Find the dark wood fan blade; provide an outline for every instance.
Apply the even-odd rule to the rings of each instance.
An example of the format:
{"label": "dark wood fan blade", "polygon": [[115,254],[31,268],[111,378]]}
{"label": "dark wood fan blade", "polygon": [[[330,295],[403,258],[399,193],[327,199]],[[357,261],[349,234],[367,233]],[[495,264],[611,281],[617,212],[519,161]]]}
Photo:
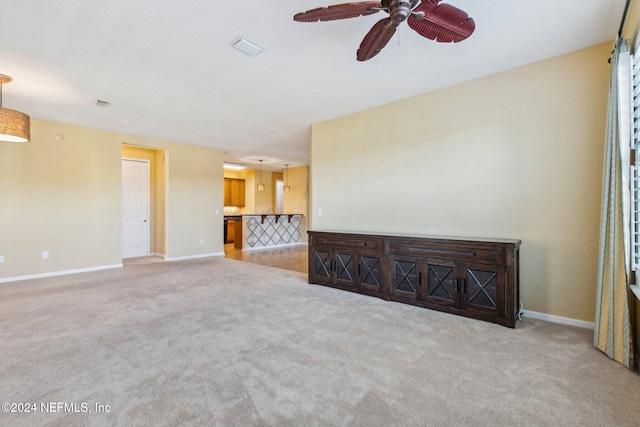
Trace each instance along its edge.
{"label": "dark wood fan blade", "polygon": [[305,12],[296,14],[293,20],[300,22],[311,22],[328,21],[346,19],[369,15],[377,13],[379,10],[371,8],[381,8],[381,2],[377,1],[368,1],[364,2],[347,3],[314,9]]}
{"label": "dark wood fan blade", "polygon": [[471,36],[475,29],[475,23],[473,19],[469,17],[467,13],[448,4],[440,4],[435,0],[423,0],[419,7],[414,9],[414,12],[425,12],[425,19],[418,20],[412,15],[407,20],[409,26],[419,34],[429,39],[439,42],[445,43],[452,42],[456,43],[466,39]]}
{"label": "dark wood fan blade", "polygon": [[398,24],[389,18],[385,18],[376,23],[362,41],[357,52],[357,61],[365,61],[371,59],[382,50],[394,35]]}

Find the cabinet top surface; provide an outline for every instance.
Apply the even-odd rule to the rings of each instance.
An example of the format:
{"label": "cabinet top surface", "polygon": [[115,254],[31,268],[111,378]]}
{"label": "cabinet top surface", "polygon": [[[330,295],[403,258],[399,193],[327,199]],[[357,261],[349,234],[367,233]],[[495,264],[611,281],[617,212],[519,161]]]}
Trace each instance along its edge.
{"label": "cabinet top surface", "polygon": [[302,216],[304,215],[299,213],[291,214],[286,213],[284,214],[236,214],[224,215],[225,218],[230,219],[237,219],[239,220],[243,218],[241,217],[260,217],[265,216],[263,217],[282,216]]}
{"label": "cabinet top surface", "polygon": [[482,238],[476,237],[450,236],[444,236],[426,235],[414,234],[392,233],[360,232],[328,230],[309,230],[307,234],[320,233],[325,233],[340,234],[358,236],[371,236],[380,237],[403,238],[430,239],[442,241],[449,241],[460,242],[465,241],[493,243],[508,244],[512,244],[517,247],[521,244],[521,240],[517,239]]}
{"label": "cabinet top surface", "polygon": [[271,213],[273,214],[243,214],[239,216],[248,217],[259,217],[266,216],[264,217],[277,216],[290,216],[288,215],[295,216],[303,216],[303,214],[297,213],[291,213],[275,214]]}

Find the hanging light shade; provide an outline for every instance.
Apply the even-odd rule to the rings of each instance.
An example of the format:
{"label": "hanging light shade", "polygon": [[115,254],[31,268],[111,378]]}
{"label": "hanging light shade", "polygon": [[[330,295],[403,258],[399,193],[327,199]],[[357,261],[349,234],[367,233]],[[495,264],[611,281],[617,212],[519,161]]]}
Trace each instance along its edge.
{"label": "hanging light shade", "polygon": [[30,117],[27,115],[18,111],[2,108],[2,85],[11,82],[12,78],[8,76],[0,74],[0,141],[22,143],[29,142],[30,138]]}
{"label": "hanging light shade", "polygon": [[262,161],[264,160],[259,160],[260,164],[260,169],[259,182],[257,185],[257,190],[259,191],[263,191],[265,188],[265,186],[263,182],[262,183],[261,170]]}
{"label": "hanging light shade", "polygon": [[289,192],[291,191],[291,187],[288,184],[288,164],[286,164],[285,167],[285,184],[283,189],[285,192]]}

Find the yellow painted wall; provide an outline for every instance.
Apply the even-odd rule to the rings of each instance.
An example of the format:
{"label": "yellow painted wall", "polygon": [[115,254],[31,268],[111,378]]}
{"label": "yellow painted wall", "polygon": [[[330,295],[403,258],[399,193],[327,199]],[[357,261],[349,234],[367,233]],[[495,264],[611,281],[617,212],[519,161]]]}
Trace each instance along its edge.
{"label": "yellow painted wall", "polygon": [[591,48],[337,119],[312,125],[311,161],[312,221],[313,229],[521,239],[521,296],[525,309],[593,322],[594,313],[603,152],[609,71],[607,60],[613,44],[606,43]]}
{"label": "yellow painted wall", "polygon": [[304,215],[302,223],[302,240],[307,242],[307,220],[309,213],[307,208],[309,197],[309,167],[307,166],[288,168],[288,183],[292,190],[284,193],[284,200],[283,207],[284,213],[296,213]]}
{"label": "yellow painted wall", "polygon": [[245,208],[241,211],[244,213],[255,213],[255,201],[256,185],[255,170],[242,170],[241,178],[245,179]]}
{"label": "yellow painted wall", "polygon": [[[171,258],[223,252],[223,222],[215,220],[217,208],[221,216],[223,200],[222,151],[138,137],[31,118],[32,141],[27,144],[0,143],[0,254],[6,258],[0,266],[0,279],[80,269],[121,265],[121,171],[122,143],[166,151],[167,200],[166,237],[166,255]],[[64,137],[63,141],[55,142],[50,136],[60,132]],[[42,259],[41,251],[49,251],[49,259]],[[205,245],[199,245],[199,238],[205,238]]]}
{"label": "yellow painted wall", "polygon": [[255,171],[255,182],[254,186],[255,202],[254,213],[271,213],[275,212],[273,204],[273,193],[275,189],[273,185],[272,174],[271,172],[262,170],[262,182],[265,186],[264,190],[260,191],[256,189],[260,179],[260,175],[259,171]]}
{"label": "yellow painted wall", "polygon": [[[213,253],[223,253],[223,223],[220,219],[223,214],[224,191],[223,168],[223,151],[198,146],[170,143],[167,155],[168,159],[167,242],[167,254],[169,258],[184,257]],[[201,239],[205,239],[203,246],[199,243]]]}
{"label": "yellow painted wall", "polygon": [[288,183],[291,188],[291,191],[285,192],[284,203],[284,213],[298,213],[308,215],[307,206],[309,195],[309,166],[303,166],[288,169]]}
{"label": "yellow painted wall", "polygon": [[[31,119],[31,142],[26,144],[0,143],[0,253],[6,260],[0,266],[0,278],[121,264],[120,231],[121,187],[121,144],[105,132]],[[54,141],[51,136],[55,133],[63,133],[63,141]],[[42,251],[49,251],[49,259],[42,259]]]}
{"label": "yellow painted wall", "polygon": [[155,254],[165,255],[167,253],[166,242],[166,228],[167,222],[166,215],[167,201],[166,203],[167,185],[167,169],[166,161],[167,153],[163,150],[155,150],[155,159],[156,171],[155,182],[156,202],[155,209],[156,213],[155,234]]}
{"label": "yellow painted wall", "polygon": [[640,28],[640,1],[636,0],[632,0],[627,16],[627,17],[623,31],[623,39],[634,40]]}

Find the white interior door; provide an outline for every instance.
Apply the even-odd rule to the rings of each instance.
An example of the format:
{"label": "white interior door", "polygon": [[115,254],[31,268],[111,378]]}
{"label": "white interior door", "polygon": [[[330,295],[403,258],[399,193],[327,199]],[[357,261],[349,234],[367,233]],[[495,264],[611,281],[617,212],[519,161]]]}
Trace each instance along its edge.
{"label": "white interior door", "polygon": [[149,255],[149,232],[150,166],[148,161],[122,159],[122,258],[129,258]]}

